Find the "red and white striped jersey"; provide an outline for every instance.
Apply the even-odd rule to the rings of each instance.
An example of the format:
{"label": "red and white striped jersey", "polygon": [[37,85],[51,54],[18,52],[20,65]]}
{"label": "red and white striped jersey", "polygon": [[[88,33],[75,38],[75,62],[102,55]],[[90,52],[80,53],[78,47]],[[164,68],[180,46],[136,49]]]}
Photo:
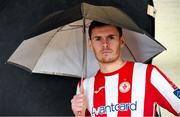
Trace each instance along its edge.
{"label": "red and white striped jersey", "polygon": [[[110,117],[125,116],[137,117],[150,116],[155,116],[155,105],[156,103],[176,115],[180,112],[180,98],[178,93],[180,93],[178,88],[156,67],[152,65],[143,64],[141,63],[127,62],[124,66],[118,70],[111,73],[103,73],[98,71],[95,77],[90,78],[83,80],[83,85],[88,102],[88,110],[92,116],[106,116]],[[79,93],[79,84],[76,92]]]}

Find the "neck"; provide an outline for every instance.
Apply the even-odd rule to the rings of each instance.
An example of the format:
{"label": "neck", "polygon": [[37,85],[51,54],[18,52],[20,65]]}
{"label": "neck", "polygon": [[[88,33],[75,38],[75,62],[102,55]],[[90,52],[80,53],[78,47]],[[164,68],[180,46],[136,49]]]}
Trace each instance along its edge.
{"label": "neck", "polygon": [[100,63],[100,71],[103,73],[109,73],[117,70],[124,66],[124,64],[127,62],[125,62],[121,59],[117,59],[119,60],[109,63]]}

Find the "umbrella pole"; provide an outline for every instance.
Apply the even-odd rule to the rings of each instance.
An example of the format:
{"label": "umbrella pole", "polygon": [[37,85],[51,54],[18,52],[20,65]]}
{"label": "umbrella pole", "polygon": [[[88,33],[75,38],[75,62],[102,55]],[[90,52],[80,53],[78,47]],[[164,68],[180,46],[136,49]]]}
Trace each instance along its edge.
{"label": "umbrella pole", "polygon": [[85,77],[86,79],[87,75],[87,45],[86,30],[86,21],[84,17],[83,18],[83,56],[82,71],[81,80],[81,84],[80,87],[82,92],[83,86],[83,81]]}

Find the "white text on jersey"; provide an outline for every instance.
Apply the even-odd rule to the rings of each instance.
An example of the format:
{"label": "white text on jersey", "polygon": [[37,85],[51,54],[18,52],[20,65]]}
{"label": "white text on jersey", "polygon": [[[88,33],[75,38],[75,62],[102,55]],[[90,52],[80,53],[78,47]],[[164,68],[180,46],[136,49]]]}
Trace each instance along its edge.
{"label": "white text on jersey", "polygon": [[106,114],[108,112],[123,111],[129,111],[127,110],[136,111],[137,109],[137,101],[134,102],[136,103],[123,103],[115,104],[111,103],[111,105],[101,106],[97,108],[97,109],[93,107],[92,110],[92,114],[93,116],[101,114]]}

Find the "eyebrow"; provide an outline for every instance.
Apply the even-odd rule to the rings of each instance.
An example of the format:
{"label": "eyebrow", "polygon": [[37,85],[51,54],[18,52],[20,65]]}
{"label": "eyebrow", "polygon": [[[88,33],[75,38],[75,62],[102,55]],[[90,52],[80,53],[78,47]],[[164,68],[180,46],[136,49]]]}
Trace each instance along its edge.
{"label": "eyebrow", "polygon": [[102,36],[94,36],[91,38],[100,38]]}
{"label": "eyebrow", "polygon": [[116,36],[118,35],[111,34],[109,35],[107,36],[109,37]]}
{"label": "eyebrow", "polygon": [[[106,36],[108,37],[116,36],[118,35],[111,34],[109,35]],[[102,36],[93,36],[95,37],[91,37],[94,38],[100,38]]]}

